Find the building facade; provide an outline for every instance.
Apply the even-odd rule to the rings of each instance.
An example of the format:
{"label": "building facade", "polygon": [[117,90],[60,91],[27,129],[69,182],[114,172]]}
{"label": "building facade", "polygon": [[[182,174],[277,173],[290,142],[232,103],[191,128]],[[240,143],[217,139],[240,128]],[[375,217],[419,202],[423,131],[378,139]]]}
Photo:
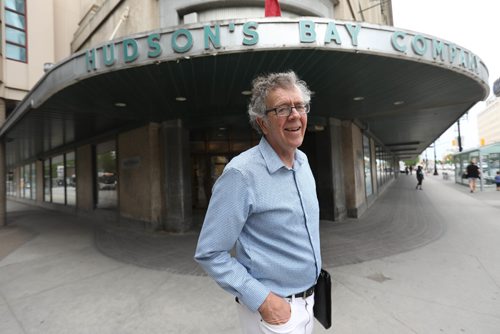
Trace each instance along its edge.
{"label": "building facade", "polygon": [[488,145],[500,142],[500,98],[496,97],[491,99],[486,102],[486,108],[479,113],[477,118],[478,126],[478,132],[480,139],[482,145]]}
{"label": "building facade", "polygon": [[[207,206],[213,184],[231,158],[258,142],[258,136],[249,126],[246,114],[250,81],[262,72],[293,70],[308,83],[314,92],[306,137],[302,149],[308,156],[316,179],[322,219],[336,221],[361,215],[397,175],[398,160],[416,156],[474,104],[489,94],[487,68],[474,53],[449,41],[392,27],[391,1],[374,1],[281,0],[282,17],[264,18],[264,2],[256,0],[215,1],[129,0],[81,0],[76,3],[59,0],[38,1],[16,0],[4,2],[3,84],[6,120],[0,131],[6,190],[10,198],[50,208],[113,220],[129,221],[152,230],[184,232],[196,227]],[[5,93],[16,87],[10,66],[22,67],[27,74],[19,94]]]}

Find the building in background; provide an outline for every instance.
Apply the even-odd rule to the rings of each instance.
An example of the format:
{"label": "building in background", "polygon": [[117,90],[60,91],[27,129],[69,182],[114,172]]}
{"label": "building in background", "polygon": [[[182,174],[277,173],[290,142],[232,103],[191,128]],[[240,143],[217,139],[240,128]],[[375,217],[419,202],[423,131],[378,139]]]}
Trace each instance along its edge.
{"label": "building in background", "polygon": [[[43,2],[38,1],[30,2],[29,13],[25,1],[2,1],[1,14],[0,18],[2,30],[2,44],[0,62],[0,108],[3,117],[2,122],[13,111],[19,101],[23,99],[29,91],[44,74],[44,63],[55,63],[55,54],[54,25],[55,19],[53,1]],[[37,15],[28,15],[36,11]],[[69,56],[69,47],[65,55]]]}
{"label": "building in background", "polygon": [[478,113],[478,131],[480,139],[480,146],[488,145],[496,143],[500,143],[500,98],[496,97],[491,99],[486,102],[486,108]]}
{"label": "building in background", "polygon": [[[359,217],[395,177],[399,160],[415,157],[479,100],[489,94],[487,67],[472,51],[436,37],[392,27],[391,1],[351,0],[280,0],[282,17],[264,18],[263,1],[159,0],[47,0],[43,1],[5,0],[2,9],[2,103],[7,117],[0,130],[1,177],[5,177],[6,191],[10,198],[50,208],[145,226],[149,229],[183,232],[195,227],[208,202],[213,184],[231,158],[258,142],[259,138],[248,124],[246,110],[251,79],[263,72],[294,70],[315,92],[303,148],[307,154],[316,179],[322,219],[338,221],[348,216]],[[0,203],[0,212],[6,208],[4,198]]]}

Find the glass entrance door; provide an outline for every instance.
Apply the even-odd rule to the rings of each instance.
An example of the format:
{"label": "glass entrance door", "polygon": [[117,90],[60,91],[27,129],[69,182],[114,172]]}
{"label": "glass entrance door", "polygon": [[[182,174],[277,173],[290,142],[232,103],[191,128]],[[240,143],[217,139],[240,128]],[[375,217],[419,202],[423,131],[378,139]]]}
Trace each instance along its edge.
{"label": "glass entrance door", "polygon": [[193,203],[194,208],[201,209],[206,209],[211,196],[212,188],[218,178],[219,178],[230,159],[229,155],[220,155],[198,154],[192,157],[192,167]]}
{"label": "glass entrance door", "polygon": [[194,209],[207,209],[213,186],[222,173],[228,162],[235,156],[249,148],[258,144],[260,137],[249,127],[223,127],[192,129],[190,132],[190,145],[192,161],[192,200]]}

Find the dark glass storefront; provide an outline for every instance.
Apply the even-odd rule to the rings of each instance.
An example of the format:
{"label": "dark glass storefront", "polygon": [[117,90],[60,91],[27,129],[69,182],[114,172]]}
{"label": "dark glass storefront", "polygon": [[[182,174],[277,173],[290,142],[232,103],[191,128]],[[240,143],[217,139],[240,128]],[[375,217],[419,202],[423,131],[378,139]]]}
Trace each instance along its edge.
{"label": "dark glass storefront", "polygon": [[210,198],[213,185],[222,172],[227,163],[235,156],[244,151],[258,144],[260,136],[249,127],[245,128],[237,127],[219,127],[217,128],[197,129],[190,132],[191,161],[192,167],[192,201],[194,209],[206,209]]}

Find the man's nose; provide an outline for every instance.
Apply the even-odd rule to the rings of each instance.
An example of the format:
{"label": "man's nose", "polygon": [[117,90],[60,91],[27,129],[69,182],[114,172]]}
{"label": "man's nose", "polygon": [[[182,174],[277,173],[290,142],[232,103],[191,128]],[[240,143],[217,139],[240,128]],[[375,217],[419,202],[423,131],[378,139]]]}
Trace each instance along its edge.
{"label": "man's nose", "polygon": [[292,106],[291,109],[290,116],[289,114],[288,118],[296,118],[297,116],[300,117],[300,113],[297,110],[295,106]]}

